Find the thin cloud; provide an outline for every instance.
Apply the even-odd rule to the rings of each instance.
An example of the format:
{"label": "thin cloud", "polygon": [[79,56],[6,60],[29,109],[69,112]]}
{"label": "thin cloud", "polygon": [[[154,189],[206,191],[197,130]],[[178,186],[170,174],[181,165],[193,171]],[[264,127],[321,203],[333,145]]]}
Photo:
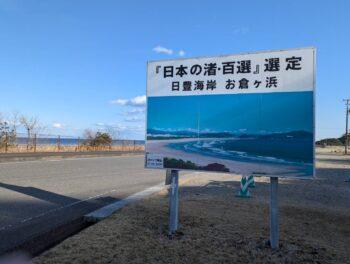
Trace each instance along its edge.
{"label": "thin cloud", "polygon": [[120,99],[114,100],[109,103],[113,104],[117,104],[123,106],[143,107],[147,106],[146,105],[146,96],[144,95],[141,96],[137,96],[133,98],[129,99]]}
{"label": "thin cloud", "polygon": [[145,116],[145,111],[146,111],[145,107],[134,107],[136,108],[132,108],[122,112],[119,114],[125,117],[138,116]]}
{"label": "thin cloud", "polygon": [[124,119],[124,121],[129,122],[138,122],[143,120],[145,120],[140,117],[128,117]]}
{"label": "thin cloud", "polygon": [[166,48],[162,46],[159,45],[153,48],[153,50],[154,52],[159,53],[166,54],[170,55],[173,54],[173,50],[171,49]]}
{"label": "thin cloud", "polygon": [[185,51],[184,50],[180,50],[178,53],[178,55],[182,57],[185,56]]}
{"label": "thin cloud", "polygon": [[96,123],[95,126],[102,127],[107,126],[105,125],[107,124],[103,123],[99,122],[101,123]]}
{"label": "thin cloud", "polygon": [[145,113],[145,109],[141,108],[135,108],[128,111],[125,111],[124,114],[127,115],[134,115],[143,114]]}
{"label": "thin cloud", "polygon": [[126,122],[128,123],[117,123],[109,124],[108,127],[110,127],[118,131],[119,135],[126,138],[131,138],[136,134],[139,136],[144,134],[145,130],[145,126],[143,123],[139,124],[135,123],[130,123]]}
{"label": "thin cloud", "polygon": [[65,124],[59,123],[54,123],[53,122],[52,127],[55,128],[61,129],[65,127]]}

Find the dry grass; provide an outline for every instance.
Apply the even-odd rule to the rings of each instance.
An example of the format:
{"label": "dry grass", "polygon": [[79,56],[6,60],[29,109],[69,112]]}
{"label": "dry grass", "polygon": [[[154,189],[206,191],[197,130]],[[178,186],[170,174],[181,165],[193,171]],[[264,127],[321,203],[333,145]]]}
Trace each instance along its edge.
{"label": "dry grass", "polygon": [[[7,153],[23,153],[30,152],[28,153],[39,152],[80,152],[103,151],[143,151],[144,149],[144,145],[134,145],[115,146],[109,147],[110,146],[103,147],[105,146],[99,147],[78,146],[70,145],[63,145],[59,147],[56,145],[37,145],[36,148],[32,147],[31,146],[28,150],[26,145],[19,145],[15,146],[9,146],[7,150]],[[6,153],[5,149],[3,147],[1,150],[0,148],[0,153]]]}
{"label": "dry grass", "polygon": [[[32,145],[28,150],[26,145],[9,146],[6,153],[14,153],[37,152],[68,152],[83,151],[81,152],[88,151],[86,152],[93,151],[109,151],[107,150],[116,151],[144,151],[144,145],[132,145],[134,144],[129,145],[124,145],[117,146],[107,147],[109,146],[103,147],[90,147],[86,146],[66,145],[61,145],[59,149],[57,145],[37,145],[35,149]],[[316,150],[317,153],[330,154],[340,154],[344,153],[344,147],[338,146],[328,146],[326,147],[317,147]],[[4,153],[6,152],[4,147],[0,148],[0,153]]]}
{"label": "dry grass", "polygon": [[339,168],[339,163],[318,163],[318,179],[311,181],[281,180],[279,187],[280,231],[280,250],[272,251],[266,244],[268,236],[268,213],[269,191],[268,178],[257,178],[257,187],[252,190],[253,199],[242,199],[234,197],[239,185],[239,177],[226,174],[214,174],[202,173],[193,175],[180,185],[180,229],[174,240],[167,239],[168,204],[166,191],[157,194],[137,204],[127,206],[109,218],[91,227],[72,237],[35,259],[33,263],[188,263],[350,263],[350,252],[348,248],[350,241],[350,183],[344,183],[346,173],[350,172],[350,163],[347,159],[347,164]]}
{"label": "dry grass", "polygon": [[340,154],[344,154],[345,148],[344,150],[344,146],[331,146],[321,147],[317,146],[316,148],[316,152],[318,153],[331,154],[329,153]]}

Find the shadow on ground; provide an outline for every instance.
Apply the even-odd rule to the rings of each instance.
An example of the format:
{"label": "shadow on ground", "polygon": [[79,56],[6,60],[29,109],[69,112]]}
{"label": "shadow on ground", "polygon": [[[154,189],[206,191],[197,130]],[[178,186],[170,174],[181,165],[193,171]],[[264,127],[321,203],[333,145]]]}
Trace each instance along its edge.
{"label": "shadow on ground", "polygon": [[242,199],[234,197],[239,187],[239,177],[226,174],[200,174],[180,186],[179,220],[181,225],[173,241],[167,238],[168,223],[168,199],[166,191],[139,203],[127,206],[109,218],[85,230],[35,259],[35,263],[236,263],[346,263],[350,258],[347,246],[350,242],[350,213],[348,209],[350,205],[350,185],[344,182],[345,176],[349,169],[321,168],[317,170],[317,179],[312,181],[288,180],[280,180],[279,191],[280,231],[280,249],[275,251],[270,249],[267,242],[269,234],[269,184],[266,178],[256,178],[256,188],[251,190],[253,197],[249,199]]}

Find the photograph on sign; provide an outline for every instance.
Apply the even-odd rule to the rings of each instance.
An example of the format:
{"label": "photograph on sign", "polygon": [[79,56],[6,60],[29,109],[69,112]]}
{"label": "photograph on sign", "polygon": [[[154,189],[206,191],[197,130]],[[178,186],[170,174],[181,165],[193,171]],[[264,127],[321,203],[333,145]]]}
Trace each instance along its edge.
{"label": "photograph on sign", "polygon": [[311,178],[314,174],[314,81],[315,50],[311,48],[299,49],[188,59],[149,62],[147,78],[147,126],[145,168],[161,168],[238,173],[245,175],[251,174],[278,177]]}

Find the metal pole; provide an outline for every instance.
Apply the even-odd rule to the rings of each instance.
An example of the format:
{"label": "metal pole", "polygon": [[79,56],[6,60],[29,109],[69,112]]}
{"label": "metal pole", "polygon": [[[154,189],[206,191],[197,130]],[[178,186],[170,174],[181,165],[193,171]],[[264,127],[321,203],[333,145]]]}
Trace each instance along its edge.
{"label": "metal pole", "polygon": [[7,154],[8,150],[8,132],[5,132],[5,151]]}
{"label": "metal pole", "polygon": [[347,99],[343,101],[347,102],[346,103],[346,122],[345,137],[345,154],[349,153],[348,152],[347,149],[348,151],[348,124],[349,108],[349,104],[350,100],[348,99]]}
{"label": "metal pole", "polygon": [[171,170],[171,185],[169,191],[169,235],[172,239],[172,236],[176,233],[178,226],[178,181],[179,175],[178,170]]}
{"label": "metal pole", "polygon": [[28,136],[27,141],[27,152],[29,150],[30,140],[30,130],[31,129],[27,128],[27,138]]}
{"label": "metal pole", "polygon": [[57,143],[58,151],[60,151],[61,144],[60,135],[58,135]]}
{"label": "metal pole", "polygon": [[34,134],[34,152],[36,152],[37,142],[37,134]]}
{"label": "metal pole", "polygon": [[279,245],[279,235],[278,214],[278,177],[270,177],[270,244],[272,249],[278,249]]}

